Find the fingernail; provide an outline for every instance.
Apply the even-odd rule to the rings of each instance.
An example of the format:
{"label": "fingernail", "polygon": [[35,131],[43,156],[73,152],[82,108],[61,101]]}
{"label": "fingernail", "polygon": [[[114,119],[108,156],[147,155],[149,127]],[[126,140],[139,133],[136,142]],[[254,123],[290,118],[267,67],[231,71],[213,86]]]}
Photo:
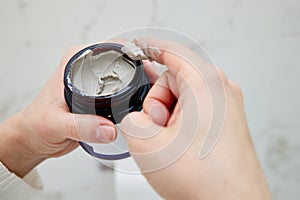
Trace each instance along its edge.
{"label": "fingernail", "polygon": [[161,106],[156,104],[151,107],[150,107],[149,111],[149,115],[150,115],[152,120],[156,123],[162,126],[164,126],[167,120],[167,118],[166,114]]}
{"label": "fingernail", "polygon": [[98,126],[96,129],[95,136],[97,140],[101,143],[108,143],[113,141],[115,137],[115,131],[113,127],[104,125],[105,126]]}

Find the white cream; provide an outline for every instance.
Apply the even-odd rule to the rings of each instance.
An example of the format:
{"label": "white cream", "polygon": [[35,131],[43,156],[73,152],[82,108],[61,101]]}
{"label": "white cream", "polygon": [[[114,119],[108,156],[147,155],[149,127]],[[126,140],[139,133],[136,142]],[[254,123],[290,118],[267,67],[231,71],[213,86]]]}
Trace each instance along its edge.
{"label": "white cream", "polygon": [[126,43],[125,43],[123,47],[122,46],[121,51],[128,55],[131,59],[136,60],[148,59],[148,58],[144,53],[142,49],[137,46],[133,43],[132,42],[128,42]]}
{"label": "white cream", "polygon": [[152,47],[147,44],[146,44],[141,40],[137,38],[137,39],[134,40],[134,42],[126,42],[122,48],[121,51],[127,54],[131,59],[136,60],[140,60],[144,59],[151,60],[155,60],[161,54],[160,50],[156,47]]}
{"label": "white cream", "polygon": [[127,86],[133,78],[135,73],[135,67],[124,60],[123,61],[122,54],[115,51],[108,51],[97,55],[93,55],[93,51],[89,50],[83,53],[81,57],[74,61],[72,68],[71,75],[71,79],[75,87],[84,93],[89,95],[100,96],[108,95],[117,92]]}
{"label": "white cream", "polygon": [[[79,89],[82,93],[95,96],[102,96],[112,94],[122,89],[128,85],[133,78],[135,73],[135,67],[124,60],[123,59],[122,54],[115,51],[109,51],[95,55],[93,55],[93,50],[87,50],[77,59],[74,62],[72,66],[70,77],[75,87]],[[133,60],[152,59],[158,56],[160,53],[159,49],[147,46],[139,40],[136,40],[137,45],[132,42],[125,43],[121,50],[121,51],[129,56]]]}

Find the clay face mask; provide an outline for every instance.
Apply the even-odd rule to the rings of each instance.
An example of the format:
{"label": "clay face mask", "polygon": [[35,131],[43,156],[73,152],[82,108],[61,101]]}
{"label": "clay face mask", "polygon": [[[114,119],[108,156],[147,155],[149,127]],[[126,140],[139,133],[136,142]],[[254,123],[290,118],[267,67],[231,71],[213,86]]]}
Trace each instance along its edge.
{"label": "clay face mask", "polygon": [[112,94],[117,92],[121,90],[132,81],[136,70],[134,65],[124,58],[119,52],[113,51],[108,51],[100,53],[95,55],[92,50],[86,50],[78,59],[74,61],[72,68],[71,75],[71,79],[75,87],[77,87],[81,91],[86,94],[94,96],[103,96]]}

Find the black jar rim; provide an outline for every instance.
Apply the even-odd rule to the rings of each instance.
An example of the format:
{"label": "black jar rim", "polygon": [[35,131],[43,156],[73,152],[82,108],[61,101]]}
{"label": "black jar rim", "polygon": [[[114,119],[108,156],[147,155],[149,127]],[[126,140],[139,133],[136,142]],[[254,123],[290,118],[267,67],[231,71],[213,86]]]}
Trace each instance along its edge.
{"label": "black jar rim", "polygon": [[[130,94],[130,90],[132,90],[135,83],[140,81],[139,80],[143,74],[143,70],[139,67],[136,66],[141,66],[143,65],[141,60],[132,60],[128,55],[121,51],[122,46],[124,45],[113,43],[101,43],[93,45],[92,45],[85,48],[76,53],[69,61],[66,66],[64,73],[64,82],[65,88],[71,92],[72,94],[77,96],[80,98],[86,98],[84,99],[88,101],[88,99],[93,99],[95,100],[100,99],[105,102],[105,99],[110,99],[114,98],[116,101],[120,98],[124,98],[128,94]],[[70,77],[72,67],[74,63],[84,52],[88,51],[89,50],[90,50],[97,54],[109,51],[115,51],[122,54],[122,56],[125,60],[127,62],[135,67],[135,72],[133,77],[129,84],[120,90],[114,93],[105,95],[91,95],[83,92],[76,87],[73,83]]]}

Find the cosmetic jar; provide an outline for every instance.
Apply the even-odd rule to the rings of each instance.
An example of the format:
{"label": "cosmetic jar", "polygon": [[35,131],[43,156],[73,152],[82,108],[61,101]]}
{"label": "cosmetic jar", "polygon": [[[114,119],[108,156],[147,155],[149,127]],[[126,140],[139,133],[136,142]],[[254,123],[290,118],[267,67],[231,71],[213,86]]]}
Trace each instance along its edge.
{"label": "cosmetic jar", "polygon": [[[64,94],[66,103],[70,111],[77,114],[92,114],[101,116],[108,119],[118,126],[125,115],[134,111],[141,111],[143,102],[150,88],[149,80],[144,70],[142,60],[133,60],[126,54],[121,51],[123,45],[112,43],[100,43],[85,48],[74,55],[69,61],[66,66],[64,74]],[[97,158],[108,160],[116,160],[126,158],[130,156],[126,142],[119,131],[118,136],[115,142],[108,144],[95,144],[79,142],[82,148],[91,155]]]}

